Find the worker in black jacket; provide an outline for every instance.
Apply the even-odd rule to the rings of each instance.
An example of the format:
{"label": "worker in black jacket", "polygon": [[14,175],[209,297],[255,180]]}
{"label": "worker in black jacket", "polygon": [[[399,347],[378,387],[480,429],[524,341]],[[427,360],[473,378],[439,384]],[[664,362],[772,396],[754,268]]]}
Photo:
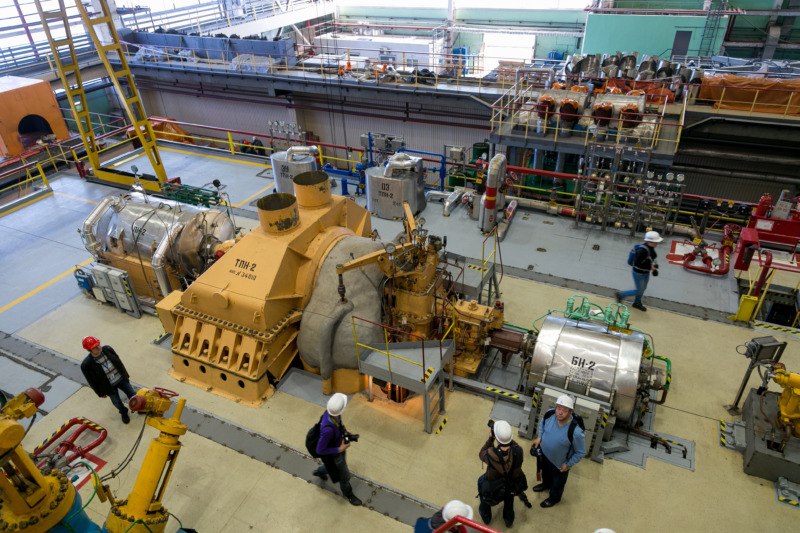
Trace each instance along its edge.
{"label": "worker in black jacket", "polygon": [[[523,454],[522,448],[512,439],[513,435],[511,427],[505,420],[498,420],[491,425],[492,429],[490,436],[479,452],[479,459],[488,465],[486,471],[478,480],[479,498],[480,498],[479,513],[482,519],[487,525],[491,522],[492,514],[491,507],[503,502],[503,519],[507,527],[512,527],[515,518],[514,507],[514,497],[527,489],[527,481],[522,470]],[[497,447],[493,446],[496,439]]]}
{"label": "worker in black jacket", "polygon": [[129,375],[115,350],[110,346],[100,346],[100,342],[97,338],[89,336],[84,338],[82,342],[83,348],[90,352],[81,363],[81,370],[89,385],[100,398],[108,397],[120,413],[123,423],[128,424],[130,420],[127,407],[122,401],[119,395],[120,389],[129,399],[136,394],[129,381]]}
{"label": "worker in black jacket", "polygon": [[655,248],[663,239],[657,231],[649,231],[645,233],[643,244],[636,245],[631,251],[629,255],[628,263],[632,268],[632,274],[635,285],[634,289],[615,293],[618,304],[627,297],[634,296],[634,300],[632,307],[642,311],[647,310],[642,301],[643,295],[647,287],[651,272],[653,276],[658,276],[658,265],[656,261],[657,256]]}

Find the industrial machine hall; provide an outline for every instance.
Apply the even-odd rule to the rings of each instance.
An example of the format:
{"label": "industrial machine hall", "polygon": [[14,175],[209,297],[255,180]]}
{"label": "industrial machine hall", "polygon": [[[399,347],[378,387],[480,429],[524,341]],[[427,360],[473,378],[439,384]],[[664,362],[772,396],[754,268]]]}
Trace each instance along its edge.
{"label": "industrial machine hall", "polygon": [[4,0],[0,15],[0,532],[560,532],[785,531],[800,518],[800,0],[505,0],[494,5],[470,0]]}

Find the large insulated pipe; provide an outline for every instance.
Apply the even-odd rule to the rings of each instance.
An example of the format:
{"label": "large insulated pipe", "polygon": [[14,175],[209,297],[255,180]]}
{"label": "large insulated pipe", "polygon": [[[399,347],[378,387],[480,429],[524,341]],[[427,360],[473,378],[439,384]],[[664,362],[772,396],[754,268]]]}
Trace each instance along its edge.
{"label": "large insulated pipe", "polygon": [[183,224],[175,224],[169,228],[159,243],[152,257],[152,265],[160,291],[164,297],[170,294],[172,290],[166,270],[166,254],[169,248],[171,247],[183,228]]}
{"label": "large insulated pipe", "polygon": [[[346,301],[337,304],[334,308],[331,316],[325,323],[321,325],[318,338],[319,344],[320,354],[330,354],[334,353],[333,344],[335,337],[335,333],[339,325],[344,318],[353,311],[354,305],[352,301]],[[333,372],[333,364],[332,357],[320,357],[320,374],[323,378],[323,393],[328,394],[332,393],[331,379]]]}
{"label": "large insulated pipe", "polygon": [[446,200],[450,196],[450,192],[446,191],[429,190],[425,191],[425,201],[431,201],[432,199],[437,200]]}
{"label": "large insulated pipe", "polygon": [[392,172],[396,169],[412,169],[418,166],[421,160],[420,158],[412,157],[403,152],[398,152],[392,156],[384,169],[384,177],[392,177]]}
{"label": "large insulated pipe", "polygon": [[490,161],[488,169],[484,209],[485,213],[482,220],[481,230],[485,233],[490,232],[496,224],[497,214],[497,198],[498,186],[505,177],[507,161],[505,154],[496,154]]}
{"label": "large insulated pipe", "polygon": [[319,155],[319,150],[317,146],[291,146],[286,152],[286,156],[287,160],[291,160],[293,155],[311,155],[315,157]]}
{"label": "large insulated pipe", "polygon": [[105,197],[100,203],[90,214],[85,220],[83,224],[82,233],[85,247],[92,255],[95,259],[99,259],[98,250],[100,245],[95,236],[95,228],[103,216],[111,205],[115,204],[119,201],[117,197]]}
{"label": "large insulated pipe", "polygon": [[443,216],[448,217],[450,214],[452,209],[460,204],[460,200],[464,193],[464,189],[457,189],[450,193],[444,203]]}

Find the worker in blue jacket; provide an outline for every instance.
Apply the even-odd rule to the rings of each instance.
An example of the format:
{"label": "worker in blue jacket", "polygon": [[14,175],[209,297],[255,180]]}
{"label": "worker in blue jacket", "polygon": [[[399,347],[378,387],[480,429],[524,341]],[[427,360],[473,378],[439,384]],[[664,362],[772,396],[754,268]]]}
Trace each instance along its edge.
{"label": "worker in blue jacket", "polygon": [[619,304],[626,298],[633,296],[634,300],[632,307],[641,311],[646,311],[647,309],[643,304],[642,299],[651,275],[658,276],[658,268],[656,246],[664,240],[657,231],[647,231],[644,236],[644,243],[636,246],[632,249],[629,255],[629,264],[632,268],[632,272],[635,288],[627,291],[621,291],[616,293],[616,299]]}
{"label": "worker in blue jacket", "polygon": [[327,411],[322,418],[320,430],[320,436],[316,451],[324,464],[312,473],[324,481],[330,476],[332,481],[339,483],[343,495],[352,505],[361,506],[363,502],[354,494],[350,482],[350,473],[347,466],[345,452],[359,436],[348,433],[342,422],[341,414],[346,406],[348,400],[346,395],[341,393],[335,393],[329,400],[327,404]]}
{"label": "worker in blue jacket", "polygon": [[557,399],[555,409],[549,417],[547,413],[540,418],[537,437],[532,444],[532,449],[541,447],[542,457],[542,483],[533,487],[533,492],[542,492],[549,489],[549,497],[540,503],[541,508],[549,508],[560,502],[570,469],[582,459],[586,454],[584,430],[580,426],[578,419],[573,417],[574,399],[568,395],[562,395]]}

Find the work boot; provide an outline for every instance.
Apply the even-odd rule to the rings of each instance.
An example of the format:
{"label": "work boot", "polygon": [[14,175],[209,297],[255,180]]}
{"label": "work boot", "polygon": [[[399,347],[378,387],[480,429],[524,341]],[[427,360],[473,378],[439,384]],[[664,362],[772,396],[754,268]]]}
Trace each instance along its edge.
{"label": "work boot", "polygon": [[328,480],[328,476],[326,471],[324,471],[320,468],[314,470],[312,474],[313,475],[320,478],[323,482]]}
{"label": "work boot", "polygon": [[353,494],[350,495],[346,497],[350,503],[355,506],[360,506],[364,503],[358,497]]}
{"label": "work boot", "polygon": [[639,303],[635,303],[631,305],[633,306],[632,307],[637,309],[641,311],[647,311],[647,309],[643,304]]}
{"label": "work boot", "polygon": [[121,413],[121,417],[124,424],[128,424],[130,421],[129,415],[127,411],[127,409],[125,412]]}
{"label": "work boot", "polygon": [[622,296],[620,292],[615,292],[615,296],[617,304],[622,303]]}

